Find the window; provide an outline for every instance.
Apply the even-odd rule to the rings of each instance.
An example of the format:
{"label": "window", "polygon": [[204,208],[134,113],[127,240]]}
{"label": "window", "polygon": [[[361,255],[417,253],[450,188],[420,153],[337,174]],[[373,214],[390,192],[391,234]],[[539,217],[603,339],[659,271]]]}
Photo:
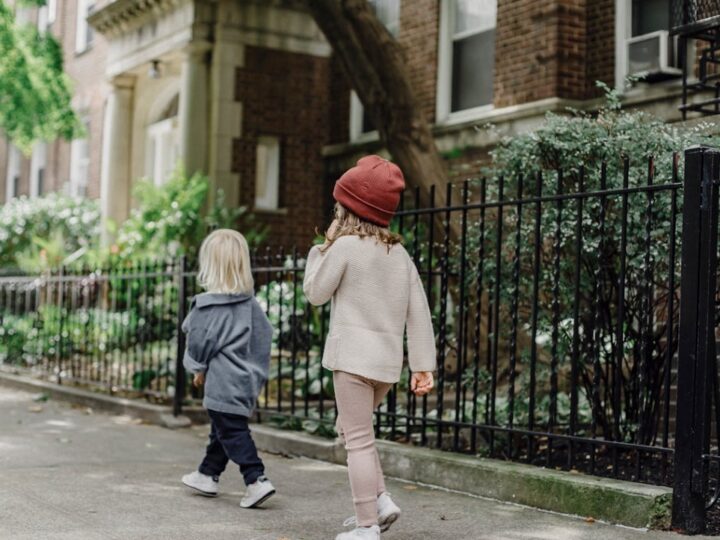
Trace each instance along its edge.
{"label": "window", "polygon": [[38,11],[38,30],[41,32],[47,32],[51,26],[55,21],[56,17],[57,5],[56,0],[47,0],[46,4],[40,7]]}
{"label": "window", "polygon": [[633,37],[651,33],[660,30],[668,30],[670,27],[670,0],[632,0],[631,29],[631,34]]}
{"label": "window", "polygon": [[175,116],[153,123],[148,129],[148,154],[146,163],[148,168],[147,173],[149,177],[153,179],[154,183],[159,186],[166,182],[171,176],[177,166],[179,157],[179,137],[177,117]]}
{"label": "window", "polygon": [[[355,140],[361,137],[365,134],[372,132],[376,129],[372,122],[370,115],[366,113],[362,104],[355,91],[351,91],[351,97],[350,108],[351,112],[350,123],[350,136],[351,140]],[[393,37],[397,37],[399,33],[400,19],[400,0],[368,0],[379,19],[384,25]]]}
{"label": "window", "polygon": [[616,11],[619,15],[616,19],[616,87],[621,90],[625,88],[628,75],[644,74],[644,81],[651,82],[679,76],[676,46],[677,42],[669,33],[670,25],[670,0],[616,0]]}
{"label": "window", "polygon": [[[71,156],[70,171],[69,194],[75,197],[82,197],[86,195],[88,182],[90,157],[89,154],[89,139],[86,137],[81,139],[74,139],[71,143]],[[89,121],[84,121],[86,134],[90,135],[90,126]]]}
{"label": "window", "polygon": [[438,98],[437,116],[439,121],[446,120],[456,113],[471,111],[492,106],[494,76],[497,0],[442,0],[439,57]]}
{"label": "window", "polygon": [[17,196],[19,189],[21,161],[21,154],[18,148],[10,143],[8,146],[8,159],[6,175],[6,189],[5,200],[8,201]]}
{"label": "window", "polygon": [[78,4],[76,30],[76,52],[79,53],[83,52],[91,47],[94,39],[94,33],[92,28],[87,21],[87,17],[94,11],[94,4],[93,0],[78,0]]}
{"label": "window", "polygon": [[161,185],[169,179],[177,168],[180,157],[180,139],[178,123],[179,94],[175,93],[170,100],[161,102],[163,108],[158,115],[153,115],[152,123],[147,128],[145,164],[146,176],[152,179],[157,186]]}
{"label": "window", "polygon": [[30,183],[30,197],[36,197],[41,196],[44,192],[47,161],[47,143],[43,142],[37,142],[34,146],[31,160]]}
{"label": "window", "polygon": [[280,146],[278,137],[262,136],[258,138],[256,153],[255,208],[259,210],[278,210],[280,202],[279,197],[280,165]]}

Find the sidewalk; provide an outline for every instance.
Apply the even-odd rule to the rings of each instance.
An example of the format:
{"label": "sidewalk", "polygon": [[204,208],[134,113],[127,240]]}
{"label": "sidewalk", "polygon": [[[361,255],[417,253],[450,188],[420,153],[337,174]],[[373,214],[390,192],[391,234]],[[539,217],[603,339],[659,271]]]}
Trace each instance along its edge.
{"label": "sidewalk", "polygon": [[[353,512],[345,468],[314,461],[263,455],[269,476],[279,491],[261,510],[242,510],[239,505],[243,482],[233,466],[221,481],[222,495],[215,500],[192,495],[178,482],[181,475],[193,469],[201,457],[207,433],[202,427],[176,431],[139,424],[126,417],[114,417],[54,402],[36,403],[29,394],[0,387],[0,469],[4,472],[0,494],[0,539],[85,539],[316,540],[332,539],[341,529],[342,520]],[[383,537],[389,540],[562,539],[681,539],[678,535],[627,529],[422,487],[390,480],[387,486],[404,511],[402,519]]]}

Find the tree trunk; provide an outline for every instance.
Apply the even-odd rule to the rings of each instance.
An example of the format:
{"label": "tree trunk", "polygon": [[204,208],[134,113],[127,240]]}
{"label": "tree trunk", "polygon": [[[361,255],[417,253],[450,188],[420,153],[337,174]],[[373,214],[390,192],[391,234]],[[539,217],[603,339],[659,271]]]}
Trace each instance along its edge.
{"label": "tree trunk", "polygon": [[[359,98],[378,129],[381,141],[403,171],[409,185],[419,187],[426,195],[433,184],[444,185],[448,179],[445,165],[437,150],[429,124],[420,109],[409,78],[404,52],[377,17],[367,0],[306,0],[307,8],[331,45]],[[436,204],[444,205],[445,195],[444,189],[437,189]]]}

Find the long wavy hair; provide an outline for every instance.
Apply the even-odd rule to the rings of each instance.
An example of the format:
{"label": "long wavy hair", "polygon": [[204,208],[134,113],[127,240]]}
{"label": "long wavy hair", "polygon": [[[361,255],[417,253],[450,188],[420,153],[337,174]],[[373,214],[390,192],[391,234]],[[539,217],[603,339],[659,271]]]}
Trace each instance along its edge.
{"label": "long wavy hair", "polygon": [[364,220],[350,211],[339,203],[336,202],[334,212],[336,221],[338,225],[335,229],[326,231],[325,236],[325,244],[320,248],[323,252],[330,247],[337,239],[343,236],[349,236],[353,235],[362,238],[370,237],[387,246],[388,250],[396,244],[402,243],[402,236],[389,230],[388,228],[380,226]]}

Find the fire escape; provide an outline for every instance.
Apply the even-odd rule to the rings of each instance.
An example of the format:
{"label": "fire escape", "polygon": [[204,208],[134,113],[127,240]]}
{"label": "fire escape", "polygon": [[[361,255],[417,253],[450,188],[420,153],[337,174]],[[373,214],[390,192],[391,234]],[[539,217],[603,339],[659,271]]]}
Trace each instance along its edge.
{"label": "fire escape", "polygon": [[[720,114],[720,41],[720,0],[671,0],[671,33],[677,36],[678,42],[679,63],[682,68],[683,90],[681,110],[684,120],[690,111],[704,115]],[[693,39],[696,45],[695,51],[689,51],[688,44]],[[697,73],[694,72],[697,60]]]}

